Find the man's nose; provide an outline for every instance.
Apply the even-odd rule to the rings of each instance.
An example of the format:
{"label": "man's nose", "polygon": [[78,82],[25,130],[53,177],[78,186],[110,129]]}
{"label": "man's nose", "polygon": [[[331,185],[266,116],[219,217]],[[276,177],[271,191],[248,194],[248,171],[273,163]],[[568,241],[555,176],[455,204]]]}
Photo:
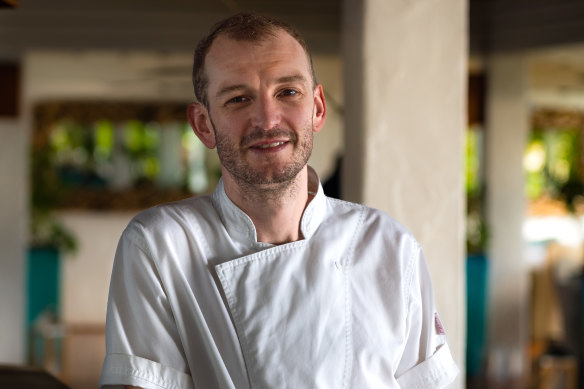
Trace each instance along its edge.
{"label": "man's nose", "polygon": [[281,117],[281,113],[280,108],[276,101],[268,96],[264,96],[256,100],[255,106],[253,111],[252,124],[254,126],[260,128],[264,130],[269,130],[277,127],[280,123]]}

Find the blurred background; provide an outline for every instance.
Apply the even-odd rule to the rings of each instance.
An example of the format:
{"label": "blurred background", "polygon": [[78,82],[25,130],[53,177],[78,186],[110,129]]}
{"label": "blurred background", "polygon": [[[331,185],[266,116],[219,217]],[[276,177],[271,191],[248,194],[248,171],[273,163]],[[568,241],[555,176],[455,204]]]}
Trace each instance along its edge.
{"label": "blurred background", "polygon": [[425,247],[441,314],[453,353],[462,373],[452,388],[584,388],[583,366],[584,262],[584,2],[573,0],[477,0],[404,1],[345,0],[299,1],[227,0],[212,2],[199,0],[85,1],[0,0],[0,351],[0,385],[4,368],[46,371],[73,389],[96,388],[105,352],[105,315],[109,282],[117,239],[134,214],[156,204],[211,192],[220,176],[219,159],[195,138],[186,120],[185,107],[193,100],[191,73],[193,48],[212,23],[235,12],[249,10],[280,17],[298,27],[311,47],[318,81],[324,85],[328,112],[326,128],[316,136],[311,162],[330,195],[383,208],[411,229]]}

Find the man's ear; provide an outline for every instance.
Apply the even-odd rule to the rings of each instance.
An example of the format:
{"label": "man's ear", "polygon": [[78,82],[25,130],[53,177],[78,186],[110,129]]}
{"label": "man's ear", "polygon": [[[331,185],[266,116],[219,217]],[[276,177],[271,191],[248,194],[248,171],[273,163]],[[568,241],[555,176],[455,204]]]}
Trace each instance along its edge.
{"label": "man's ear", "polygon": [[316,132],[320,131],[324,125],[326,117],[326,104],[323,90],[322,85],[318,84],[314,91],[314,99],[313,122],[313,131]]}
{"label": "man's ear", "polygon": [[213,129],[208,111],[206,107],[199,103],[190,103],[187,109],[187,114],[189,122],[195,134],[205,146],[211,149],[215,148],[216,144],[215,134]]}

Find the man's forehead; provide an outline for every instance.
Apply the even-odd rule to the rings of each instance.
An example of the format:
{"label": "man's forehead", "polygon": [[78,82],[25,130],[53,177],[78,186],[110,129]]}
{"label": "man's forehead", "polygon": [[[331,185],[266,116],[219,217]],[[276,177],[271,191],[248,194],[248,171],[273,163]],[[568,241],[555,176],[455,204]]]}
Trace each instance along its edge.
{"label": "man's forehead", "polygon": [[210,85],[217,87],[226,87],[216,84],[232,83],[224,78],[238,77],[267,68],[279,74],[271,74],[276,77],[294,76],[301,75],[308,81],[312,79],[311,74],[310,60],[304,49],[296,39],[285,31],[276,31],[255,41],[232,39],[226,34],[222,34],[216,38],[209,50],[205,62],[205,69]]}
{"label": "man's forehead", "polygon": [[305,54],[304,50],[298,41],[294,37],[284,30],[278,29],[274,29],[274,30],[266,32],[260,37],[253,39],[241,39],[232,37],[227,33],[223,33],[217,36],[211,45],[209,49],[207,57],[215,55],[215,56],[220,52],[227,50],[232,50],[235,48],[247,49],[251,47],[258,47],[270,45],[281,46],[295,46],[296,49]]}
{"label": "man's forehead", "polygon": [[297,40],[287,32],[283,30],[274,30],[254,40],[242,39],[233,39],[226,33],[219,35],[213,42],[205,59],[205,69],[210,61],[215,65],[220,65],[227,62],[233,62],[234,58],[244,57],[248,57],[257,49],[265,48],[269,50],[268,54],[275,52],[286,52],[290,61],[297,60],[305,60],[310,67],[310,61],[307,53]]}

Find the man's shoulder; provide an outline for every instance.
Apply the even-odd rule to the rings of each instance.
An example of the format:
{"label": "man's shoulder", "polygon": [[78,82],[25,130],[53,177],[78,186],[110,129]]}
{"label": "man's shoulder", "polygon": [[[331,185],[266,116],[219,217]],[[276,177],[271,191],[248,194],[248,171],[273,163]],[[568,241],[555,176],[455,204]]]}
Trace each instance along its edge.
{"label": "man's shoulder", "polygon": [[185,226],[201,220],[208,220],[216,218],[216,213],[209,195],[202,196],[197,196],[177,201],[158,205],[140,212],[130,222],[128,228],[139,229],[151,233],[155,233],[161,231],[171,231],[177,228],[183,229]]}
{"label": "man's shoulder", "polygon": [[412,240],[416,245],[418,244],[412,233],[402,224],[386,212],[382,210],[361,204],[333,198],[327,198],[327,201],[329,210],[327,219],[332,223],[341,223],[353,227],[360,226],[361,234],[367,234],[384,235],[389,237]]}

